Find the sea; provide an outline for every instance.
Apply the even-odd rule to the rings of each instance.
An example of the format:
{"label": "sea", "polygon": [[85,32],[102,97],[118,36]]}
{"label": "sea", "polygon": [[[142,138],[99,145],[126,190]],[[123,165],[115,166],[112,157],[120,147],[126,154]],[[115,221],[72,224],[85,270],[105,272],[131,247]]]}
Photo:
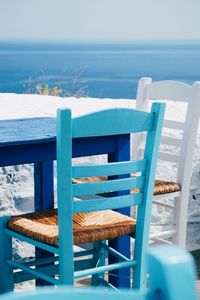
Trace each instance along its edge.
{"label": "sea", "polygon": [[135,98],[138,81],[141,77],[151,77],[155,80],[162,80],[167,79],[180,80],[190,84],[200,79],[200,42],[166,42],[122,44],[106,44],[50,43],[10,43],[0,42],[0,92],[5,93],[42,93],[47,86],[50,91],[57,87],[60,96],[94,97],[97,98],[117,98],[130,99]]}

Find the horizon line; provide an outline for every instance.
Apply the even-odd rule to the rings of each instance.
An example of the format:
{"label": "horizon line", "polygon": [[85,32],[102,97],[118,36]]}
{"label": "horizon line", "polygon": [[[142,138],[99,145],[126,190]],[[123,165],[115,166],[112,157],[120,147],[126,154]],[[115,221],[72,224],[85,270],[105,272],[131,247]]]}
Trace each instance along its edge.
{"label": "horizon line", "polygon": [[14,43],[29,44],[37,43],[38,44],[97,44],[114,45],[112,44],[124,45],[145,44],[149,43],[150,44],[154,44],[159,43],[163,44],[172,43],[200,43],[200,39],[142,39],[138,39],[134,41],[126,40],[115,40],[111,41],[103,40],[56,40],[51,40],[31,39],[7,39],[9,40],[4,39],[0,39],[0,43],[5,43],[10,44]]}

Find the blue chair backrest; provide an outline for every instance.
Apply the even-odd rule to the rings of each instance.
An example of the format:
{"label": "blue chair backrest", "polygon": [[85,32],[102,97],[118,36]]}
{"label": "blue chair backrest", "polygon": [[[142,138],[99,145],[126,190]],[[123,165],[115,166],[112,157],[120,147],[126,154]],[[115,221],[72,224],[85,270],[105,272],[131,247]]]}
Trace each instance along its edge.
{"label": "blue chair backrest", "polygon": [[[59,234],[59,247],[62,253],[63,248],[67,254],[72,253],[73,243],[72,213],[76,213],[112,209],[116,209],[138,205],[135,248],[134,259],[138,260],[139,264],[143,264],[142,256],[144,256],[148,244],[151,207],[158,151],[162,126],[165,104],[154,103],[150,113],[129,109],[110,109],[96,112],[73,119],[70,110],[64,109],[58,110],[57,120],[57,169],[58,191],[58,212]],[[98,165],[90,165],[72,166],[72,139],[76,138],[126,135],[139,132],[146,132],[147,134],[145,151],[143,159],[136,161],[130,161],[116,162]],[[107,181],[75,184],[71,183],[73,178],[93,177],[94,176],[110,176]],[[113,196],[101,199],[97,199],[80,201],[73,201],[73,197],[79,197],[90,194],[95,195],[110,192],[119,192]],[[139,188],[140,192],[136,194],[131,194],[130,188]],[[130,173],[140,173],[140,176],[130,177]],[[138,270],[141,270],[142,266],[138,265]],[[69,255],[66,259],[73,259]]]}

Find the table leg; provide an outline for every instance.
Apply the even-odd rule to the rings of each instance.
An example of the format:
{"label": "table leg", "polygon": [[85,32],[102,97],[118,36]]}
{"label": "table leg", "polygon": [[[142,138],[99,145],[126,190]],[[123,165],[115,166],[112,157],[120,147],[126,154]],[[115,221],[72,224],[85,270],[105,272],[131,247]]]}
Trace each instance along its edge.
{"label": "table leg", "polygon": [[[34,190],[35,198],[34,196],[35,202],[35,211],[50,209],[54,207],[54,200],[53,169],[53,162],[51,161],[49,162],[43,162],[35,163],[34,166]],[[36,259],[53,256],[53,254],[50,253],[39,248],[36,248]],[[39,279],[37,280],[36,281],[36,285],[47,285],[49,284],[45,281]]]}
{"label": "table leg", "polygon": [[49,162],[43,162],[35,163],[34,166],[34,180],[35,186],[34,184],[35,204],[35,210],[37,211],[39,210],[50,209],[54,207],[54,200],[53,173],[53,162],[51,161]]}
{"label": "table leg", "polygon": [[[122,135],[117,138],[116,145],[116,150],[115,152],[108,155],[108,160],[109,162],[120,161],[130,160],[130,136],[128,135]],[[129,268],[125,268],[120,270],[112,271],[109,275],[109,279],[110,283],[117,287],[124,288],[129,288],[130,286],[130,270]],[[124,255],[129,258],[130,256],[130,238],[127,236],[123,236],[116,239],[110,240],[109,245]],[[130,208],[124,208],[117,210],[117,211],[127,215],[130,215]],[[116,263],[117,259],[110,255],[109,258],[109,263]],[[118,192],[117,195],[123,195],[127,193],[123,191],[124,192]],[[116,178],[128,177],[126,176],[128,175],[121,175]]]}

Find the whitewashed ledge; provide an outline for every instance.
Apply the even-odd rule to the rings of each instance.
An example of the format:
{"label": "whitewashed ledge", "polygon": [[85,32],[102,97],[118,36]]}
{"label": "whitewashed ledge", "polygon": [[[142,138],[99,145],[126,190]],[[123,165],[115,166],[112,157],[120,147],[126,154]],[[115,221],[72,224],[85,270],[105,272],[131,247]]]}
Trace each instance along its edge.
{"label": "whitewashed ledge", "polygon": [[59,97],[47,96],[24,94],[0,94],[0,120],[10,119],[38,117],[56,117],[56,109],[65,107],[72,109],[72,116],[75,117],[107,108],[125,107],[126,108],[135,108],[135,101],[127,100],[107,99],[85,98],[77,98],[73,97],[63,98]]}
{"label": "whitewashed ledge", "polygon": [[[67,107],[72,110],[72,116],[75,117],[91,112],[108,108],[120,107],[135,108],[135,100],[112,99],[78,98],[64,98],[48,96],[33,95],[21,94],[0,94],[0,120],[37,117],[56,117],[56,112],[57,108]],[[12,166],[4,168],[0,168],[0,215],[25,212],[29,211],[33,209],[33,169],[31,165],[25,165],[21,166]],[[199,131],[195,151],[193,165],[193,173],[191,183],[190,203],[188,221],[188,249],[192,249],[199,248],[200,242],[200,129]],[[173,102],[168,104],[166,114],[167,119],[184,121],[185,105],[181,103],[174,104]],[[164,223],[166,220],[169,224],[171,219],[168,211],[160,207],[154,206],[152,220],[154,224]],[[158,164],[158,175],[164,179],[173,180],[176,169],[173,165],[170,166],[163,162]],[[17,254],[22,255],[27,251],[20,243],[17,247]],[[159,226],[154,226],[153,231],[159,230]],[[169,148],[168,151],[173,152],[174,148]],[[92,160],[96,160],[93,156]],[[175,132],[175,135],[180,134]]]}

